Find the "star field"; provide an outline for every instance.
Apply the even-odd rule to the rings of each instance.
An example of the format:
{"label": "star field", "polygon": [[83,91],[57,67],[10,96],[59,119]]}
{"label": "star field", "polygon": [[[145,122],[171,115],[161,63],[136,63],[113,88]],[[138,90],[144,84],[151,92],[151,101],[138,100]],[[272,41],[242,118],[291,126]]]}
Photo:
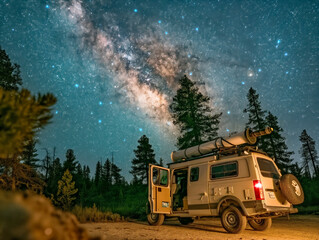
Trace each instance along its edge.
{"label": "star field", "polygon": [[41,1],[3,0],[0,4],[0,44],[13,61],[21,65],[21,74],[24,86],[34,92],[53,92],[58,98],[52,122],[39,135],[38,151],[41,156],[45,153],[43,149],[57,147],[57,156],[63,159],[67,149],[72,148],[80,162],[93,168],[98,160],[104,160],[114,152],[115,161],[128,179],[133,152],[141,135],[146,134],[155,150],[157,161],[161,156],[166,163],[170,162],[170,152],[175,149],[176,132],[169,114],[168,107],[178,87],[178,78],[185,74],[199,83],[201,89],[212,98],[212,105],[217,112],[223,111],[219,134],[223,135],[244,129],[247,118],[243,111],[247,104],[246,95],[251,86],[259,93],[263,109],[271,112],[278,117],[290,150],[295,151],[294,160],[299,161],[299,135],[304,128],[319,145],[319,4],[315,1],[200,1],[95,1],[64,0],[56,1]]}

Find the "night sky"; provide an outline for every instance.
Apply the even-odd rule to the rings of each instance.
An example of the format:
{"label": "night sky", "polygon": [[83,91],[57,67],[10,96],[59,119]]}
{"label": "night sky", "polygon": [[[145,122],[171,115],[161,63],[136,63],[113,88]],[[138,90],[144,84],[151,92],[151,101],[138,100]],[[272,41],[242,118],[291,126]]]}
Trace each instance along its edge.
{"label": "night sky", "polygon": [[243,130],[248,117],[242,112],[247,104],[246,94],[251,86],[260,94],[263,109],[271,112],[278,117],[280,125],[283,129],[289,149],[295,151],[295,161],[301,160],[298,152],[300,148],[299,135],[304,128],[316,142],[318,150],[319,133],[319,1],[266,1],[262,0],[234,1],[188,1],[176,0],[112,1],[104,0],[70,1],[0,0],[0,44],[14,62],[20,64],[23,86],[35,93],[53,92],[57,97],[59,102],[55,105],[53,121],[39,135],[38,153],[42,158],[45,153],[44,148],[57,148],[56,155],[64,161],[66,149],[73,148],[80,164],[88,164],[93,171],[97,160],[104,160],[114,152],[114,161],[121,168],[125,177],[131,179],[129,172],[137,141],[144,133],[148,136],[155,151],[157,161],[161,156],[167,164],[170,160],[170,152],[175,149],[176,132],[169,114],[168,107],[178,87],[178,79],[185,74],[200,85],[200,89],[211,97],[214,111],[222,113],[219,135],[226,135],[230,132]]}

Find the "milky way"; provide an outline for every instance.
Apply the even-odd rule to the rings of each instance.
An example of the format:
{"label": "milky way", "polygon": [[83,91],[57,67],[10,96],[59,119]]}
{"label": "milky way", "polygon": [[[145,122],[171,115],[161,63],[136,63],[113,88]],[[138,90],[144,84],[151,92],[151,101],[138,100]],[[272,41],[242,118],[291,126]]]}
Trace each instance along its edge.
{"label": "milky way", "polygon": [[198,62],[197,58],[188,54],[185,47],[177,46],[172,44],[161,36],[159,30],[154,26],[147,24],[140,24],[137,26],[129,26],[129,31],[122,35],[120,27],[116,21],[119,16],[104,12],[102,17],[97,20],[104,27],[100,28],[95,26],[92,19],[97,18],[96,16],[91,19],[83,5],[82,1],[73,0],[72,2],[60,1],[61,9],[66,12],[68,19],[75,26],[74,33],[80,40],[82,49],[86,51],[92,51],[94,57],[100,61],[112,76],[115,87],[122,97],[123,101],[141,108],[148,117],[159,121],[165,124],[171,122],[169,110],[169,106],[172,96],[178,87],[178,80],[182,75],[192,71],[196,72]]}
{"label": "milky way", "polygon": [[223,112],[219,133],[223,135],[243,130],[248,117],[242,112],[247,103],[246,94],[251,86],[259,93],[263,109],[277,116],[286,138],[289,149],[295,151],[294,160],[300,161],[298,151],[301,145],[298,138],[302,130],[306,129],[318,145],[319,139],[319,4],[315,1],[258,1],[254,0],[238,1],[165,1],[145,0],[141,1],[77,0],[42,1],[34,0],[2,0],[0,4],[0,44],[14,62],[20,64],[23,85],[34,93],[50,91],[57,96],[58,101],[55,107],[53,121],[39,134],[38,155],[43,158],[46,147],[51,152],[56,145],[56,155],[63,160],[67,148],[73,148],[79,162],[94,168],[98,159],[103,161],[114,153],[115,160],[127,178],[131,178],[129,172],[137,141],[143,134],[147,135],[155,150],[157,161],[161,156],[167,164],[170,160],[170,152],[175,149],[177,129],[173,126],[169,111],[169,106],[178,88],[178,79],[185,74],[197,83],[201,90],[210,97],[214,113]]}

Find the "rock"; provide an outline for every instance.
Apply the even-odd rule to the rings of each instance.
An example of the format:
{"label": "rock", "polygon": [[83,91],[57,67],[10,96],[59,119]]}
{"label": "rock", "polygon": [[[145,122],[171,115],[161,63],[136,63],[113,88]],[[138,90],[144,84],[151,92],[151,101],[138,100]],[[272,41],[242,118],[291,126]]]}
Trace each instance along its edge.
{"label": "rock", "polygon": [[42,196],[29,193],[0,192],[0,239],[5,240],[24,240],[26,239],[35,240],[93,240],[102,239],[99,237],[90,237],[86,230],[81,226],[76,218],[73,214],[65,212],[55,209],[49,200]]}

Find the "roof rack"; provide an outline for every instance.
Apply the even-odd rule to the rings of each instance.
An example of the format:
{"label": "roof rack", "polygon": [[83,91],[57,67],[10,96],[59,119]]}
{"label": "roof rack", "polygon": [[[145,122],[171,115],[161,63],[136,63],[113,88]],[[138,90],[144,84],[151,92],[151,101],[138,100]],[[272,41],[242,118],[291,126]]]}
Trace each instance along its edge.
{"label": "roof rack", "polygon": [[216,160],[219,160],[221,156],[227,156],[231,155],[238,154],[238,156],[241,156],[250,152],[255,152],[263,154],[268,156],[268,154],[259,149],[258,148],[257,146],[241,145],[239,146],[234,146],[230,148],[229,147],[225,148],[221,148],[215,149],[210,153],[203,155],[195,157],[188,158],[186,159],[182,159],[178,161],[173,162],[166,164],[169,166],[175,164],[187,162],[196,160],[212,156],[216,156]]}

